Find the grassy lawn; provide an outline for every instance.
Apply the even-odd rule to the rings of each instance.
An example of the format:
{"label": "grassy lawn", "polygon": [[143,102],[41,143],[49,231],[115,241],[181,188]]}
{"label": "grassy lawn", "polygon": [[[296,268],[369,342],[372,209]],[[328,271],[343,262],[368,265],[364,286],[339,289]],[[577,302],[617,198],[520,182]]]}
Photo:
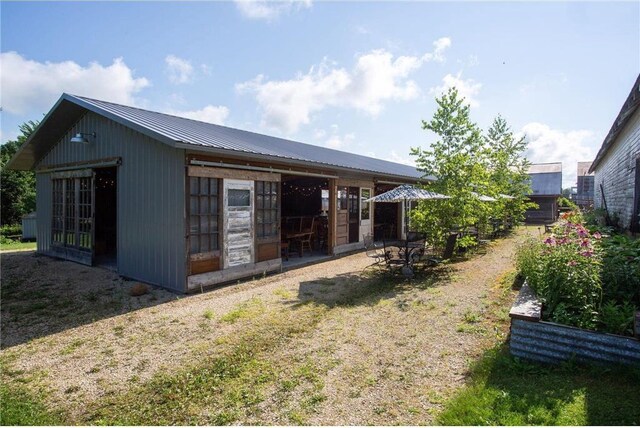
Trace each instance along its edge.
{"label": "grassy lawn", "polygon": [[[597,425],[640,425],[640,407],[637,400],[640,395],[640,369],[627,367],[611,368],[580,365],[570,362],[557,366],[528,362],[509,355],[508,340],[498,340],[495,345],[471,365],[467,384],[446,401],[442,410],[436,418],[436,423],[442,425],[499,425],[503,426],[548,425],[590,426]],[[514,299],[508,289],[520,286],[513,271],[501,277],[495,287],[494,304],[500,307]],[[493,319],[494,328],[507,328],[507,319]]]}
{"label": "grassy lawn", "polygon": [[[47,310],[58,297],[52,290],[35,301],[45,307],[24,306],[23,302],[53,287],[46,284],[30,285],[26,269],[35,270],[38,279],[49,269],[82,279],[72,294],[98,318],[71,322],[42,337],[34,337],[2,350],[0,357],[0,423],[32,425],[418,425],[561,425],[640,424],[640,373],[574,366],[550,367],[515,360],[509,356],[506,341],[509,325],[508,310],[516,294],[507,241],[487,254],[477,256],[412,281],[362,273],[351,264],[370,262],[353,256],[329,265],[346,273],[329,277],[321,265],[315,273],[268,278],[256,288],[222,290],[183,298],[148,302],[134,311],[127,310],[128,293],[121,296],[123,303],[103,314],[99,311],[116,292],[99,282],[93,290],[83,290],[89,283],[114,280],[103,271],[22,255],[4,255],[3,270],[3,310],[18,322],[53,319]],[[152,360],[168,356],[151,372]],[[67,284],[60,291],[64,297],[72,285]],[[16,263],[23,256],[26,264]],[[74,305],[64,310],[74,312]]]}
{"label": "grassy lawn", "polygon": [[510,356],[507,344],[501,344],[484,355],[472,368],[470,382],[453,398],[448,402],[436,420],[443,425],[509,425],[513,426],[530,425],[640,425],[640,408],[638,399],[640,392],[640,370],[626,368],[612,369],[578,366],[569,363],[558,367],[548,366],[524,362]]}
{"label": "grassy lawn", "polygon": [[0,252],[20,251],[29,250],[36,250],[36,242],[25,242],[13,241],[6,244],[0,244]]}

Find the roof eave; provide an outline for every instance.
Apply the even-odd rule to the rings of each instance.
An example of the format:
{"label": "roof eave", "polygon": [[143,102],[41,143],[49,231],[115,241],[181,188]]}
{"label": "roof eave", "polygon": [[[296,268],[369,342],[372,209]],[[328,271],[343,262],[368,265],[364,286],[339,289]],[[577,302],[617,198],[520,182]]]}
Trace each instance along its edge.
{"label": "roof eave", "polygon": [[638,76],[629,94],[603,142],[588,172],[589,173],[595,172],[596,168],[602,161],[612,146],[614,145],[617,138],[626,126],[628,121],[640,106],[640,73]]}
{"label": "roof eave", "polygon": [[[373,175],[380,178],[408,182],[435,181],[435,177],[420,177],[388,174],[383,172],[344,167],[324,163],[300,160],[277,156],[273,156],[261,154],[209,147],[196,145],[185,142],[178,142],[175,147],[193,151],[196,151],[224,156],[231,156],[243,159],[255,161],[267,161],[281,163],[299,167],[313,167],[323,169],[328,169],[346,172]],[[296,172],[292,170],[293,175]]]}

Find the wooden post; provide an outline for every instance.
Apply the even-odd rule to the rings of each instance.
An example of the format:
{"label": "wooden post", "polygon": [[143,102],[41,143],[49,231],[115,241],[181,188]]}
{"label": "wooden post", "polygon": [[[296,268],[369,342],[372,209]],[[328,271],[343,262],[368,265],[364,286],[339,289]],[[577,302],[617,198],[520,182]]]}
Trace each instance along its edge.
{"label": "wooden post", "polygon": [[328,235],[327,250],[329,255],[333,255],[336,242],[336,224],[337,208],[336,204],[337,198],[337,186],[336,179],[328,179],[329,195],[328,225]]}

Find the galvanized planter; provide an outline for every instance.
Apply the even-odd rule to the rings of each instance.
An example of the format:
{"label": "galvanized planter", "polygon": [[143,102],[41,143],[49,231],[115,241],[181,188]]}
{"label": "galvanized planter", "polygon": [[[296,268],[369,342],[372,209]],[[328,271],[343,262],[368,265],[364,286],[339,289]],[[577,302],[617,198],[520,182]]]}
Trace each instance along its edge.
{"label": "galvanized planter", "polygon": [[544,321],[541,321],[542,305],[528,285],[525,282],[510,312],[511,324],[510,351],[512,355],[530,360],[554,364],[573,359],[580,362],[603,364],[616,364],[636,366],[640,367],[640,340],[635,338],[591,331]]}

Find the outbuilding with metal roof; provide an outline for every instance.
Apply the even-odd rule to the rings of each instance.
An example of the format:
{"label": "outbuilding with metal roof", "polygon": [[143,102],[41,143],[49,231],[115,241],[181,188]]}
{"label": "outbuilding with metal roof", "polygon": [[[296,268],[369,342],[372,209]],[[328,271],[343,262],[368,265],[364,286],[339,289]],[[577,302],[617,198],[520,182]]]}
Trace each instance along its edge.
{"label": "outbuilding with metal roof", "polygon": [[283,265],[330,256],[363,247],[363,235],[375,233],[379,237],[399,236],[402,232],[402,206],[375,207],[365,200],[398,184],[432,180],[413,167],[280,138],[64,93],[8,165],[9,169],[36,170],[37,194],[37,249],[39,253],[88,264],[109,267],[123,276],[181,292],[189,292],[236,279],[281,269]]}

